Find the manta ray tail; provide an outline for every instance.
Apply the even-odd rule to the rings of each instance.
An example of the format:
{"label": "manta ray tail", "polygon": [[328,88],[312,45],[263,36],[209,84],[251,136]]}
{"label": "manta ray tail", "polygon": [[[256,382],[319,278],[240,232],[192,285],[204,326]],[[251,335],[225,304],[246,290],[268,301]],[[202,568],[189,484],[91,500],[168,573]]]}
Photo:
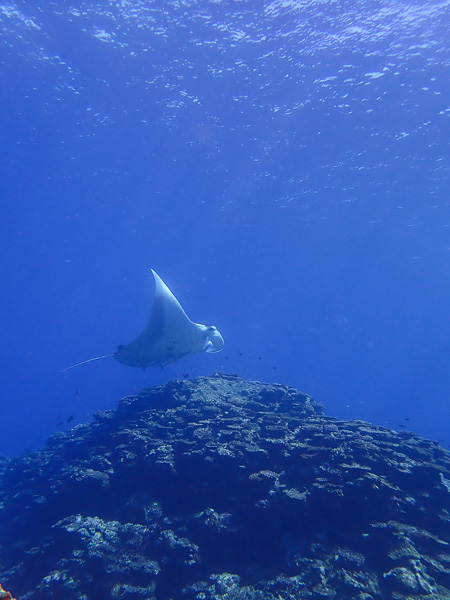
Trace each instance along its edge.
{"label": "manta ray tail", "polygon": [[70,366],[59,371],[57,372],[61,373],[67,371],[71,369],[87,363],[108,357],[110,357],[114,355],[115,354],[107,354],[109,355],[105,355],[88,359],[78,363]]}

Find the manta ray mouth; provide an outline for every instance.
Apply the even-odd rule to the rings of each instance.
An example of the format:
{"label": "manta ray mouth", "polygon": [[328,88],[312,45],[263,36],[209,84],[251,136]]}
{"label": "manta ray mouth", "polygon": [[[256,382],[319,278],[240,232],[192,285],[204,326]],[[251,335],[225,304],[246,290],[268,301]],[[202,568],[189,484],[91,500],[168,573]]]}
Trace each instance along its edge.
{"label": "manta ray mouth", "polygon": [[205,347],[205,352],[211,353],[220,352],[224,346],[224,342],[223,338],[219,332],[216,327],[212,326],[208,330],[208,341]]}

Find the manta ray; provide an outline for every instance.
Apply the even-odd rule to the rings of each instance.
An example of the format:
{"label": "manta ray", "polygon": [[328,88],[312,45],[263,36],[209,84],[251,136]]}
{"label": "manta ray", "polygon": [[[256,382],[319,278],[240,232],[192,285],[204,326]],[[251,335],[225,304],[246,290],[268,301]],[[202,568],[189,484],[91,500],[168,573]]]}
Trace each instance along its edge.
{"label": "manta ray", "polygon": [[114,353],[92,358],[63,369],[62,372],[89,362],[112,356],[119,362],[125,365],[144,369],[150,366],[164,366],[175,361],[189,354],[204,352],[213,353],[221,351],[224,345],[224,341],[220,333],[215,326],[196,323],[191,321],[174,295],[155,271],[151,269],[155,284],[155,295],[149,319],[143,331],[134,339],[127,344],[118,346],[118,350]]}

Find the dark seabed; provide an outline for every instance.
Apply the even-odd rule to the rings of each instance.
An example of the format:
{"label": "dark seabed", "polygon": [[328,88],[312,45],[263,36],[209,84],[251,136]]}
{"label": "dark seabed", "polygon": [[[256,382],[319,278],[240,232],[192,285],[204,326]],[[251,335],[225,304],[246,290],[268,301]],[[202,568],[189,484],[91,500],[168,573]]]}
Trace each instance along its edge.
{"label": "dark seabed", "polygon": [[[449,545],[450,351],[450,0],[327,0],[110,0],[102,2],[0,0],[0,282],[0,423],[0,463],[6,475],[0,486],[1,583],[21,598],[151,598],[301,598],[313,593],[340,598],[449,598]],[[221,353],[189,355],[163,368],[136,369],[107,358],[60,373],[64,368],[93,357],[114,353],[141,332],[149,316],[154,290],[151,268],[157,271],[195,322],[216,326],[226,342]],[[217,427],[206,398],[190,408],[189,390],[202,390],[214,372],[237,373],[250,395],[233,392],[229,410],[215,395]],[[157,395],[168,403],[153,407]]]}
{"label": "dark seabed", "polygon": [[13,460],[5,469],[2,492],[3,550],[1,554],[0,580],[27,600],[98,598],[153,599],[291,600],[297,598],[355,600],[450,599],[450,454],[437,444],[408,433],[399,433],[361,421],[341,421],[325,415],[322,407],[306,395],[286,386],[246,381],[230,375],[217,375],[189,381],[173,381],[122,400],[117,410],[96,413],[94,422],[51,437],[45,449],[27,457]]}

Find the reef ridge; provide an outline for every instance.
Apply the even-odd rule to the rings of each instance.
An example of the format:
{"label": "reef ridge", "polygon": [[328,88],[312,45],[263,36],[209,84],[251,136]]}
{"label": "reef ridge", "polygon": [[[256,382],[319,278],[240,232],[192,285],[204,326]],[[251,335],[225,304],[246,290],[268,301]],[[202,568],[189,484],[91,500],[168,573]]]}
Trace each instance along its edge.
{"label": "reef ridge", "polygon": [[233,375],[217,374],[192,380],[171,382],[122,399],[117,409],[96,413],[94,421],[52,436],[42,450],[1,465],[3,472],[0,482],[0,582],[21,600],[91,600],[117,598],[124,600],[288,600],[292,599],[383,600],[450,600],[450,454],[438,444],[406,432],[396,432],[361,421],[342,421],[326,415],[322,406],[303,393],[288,386],[243,380]]}

